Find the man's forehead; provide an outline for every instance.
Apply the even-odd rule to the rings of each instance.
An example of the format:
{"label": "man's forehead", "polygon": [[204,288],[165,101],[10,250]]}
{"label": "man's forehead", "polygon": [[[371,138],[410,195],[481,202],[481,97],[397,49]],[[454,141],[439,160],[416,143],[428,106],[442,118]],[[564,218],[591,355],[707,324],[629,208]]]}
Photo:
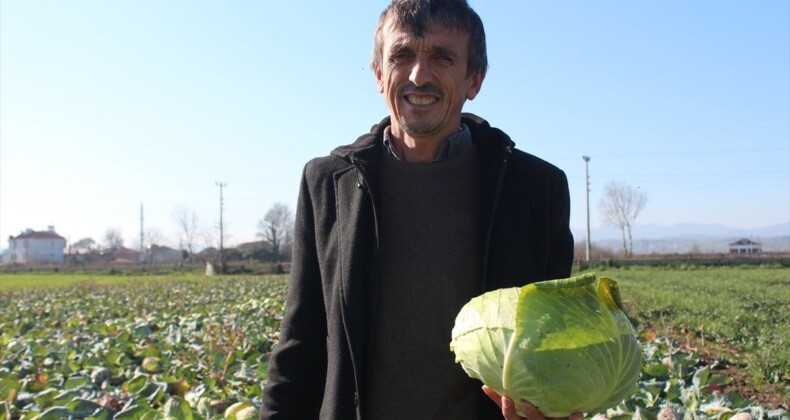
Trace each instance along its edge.
{"label": "man's forehead", "polygon": [[435,35],[439,36],[431,38],[437,40],[445,38],[449,41],[457,41],[458,37],[466,35],[453,28],[450,28],[434,21],[428,23],[420,36],[416,35],[412,27],[406,24],[399,23],[389,20],[384,27],[382,32],[384,44],[392,46],[400,46],[416,42],[419,40],[425,40],[426,35]]}

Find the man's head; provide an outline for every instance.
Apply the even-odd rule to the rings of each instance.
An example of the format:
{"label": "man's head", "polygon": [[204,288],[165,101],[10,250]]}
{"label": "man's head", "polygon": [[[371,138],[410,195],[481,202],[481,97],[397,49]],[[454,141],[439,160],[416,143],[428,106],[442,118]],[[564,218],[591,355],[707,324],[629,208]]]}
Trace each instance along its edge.
{"label": "man's head", "polygon": [[375,74],[378,90],[384,95],[392,117],[392,134],[398,139],[407,139],[413,144],[434,145],[459,129],[461,111],[464,101],[473,99],[479,91],[487,69],[487,63],[484,31],[480,18],[467,4],[465,0],[395,0],[381,15],[376,31],[371,66]]}
{"label": "man's head", "polygon": [[382,32],[388,23],[408,28],[416,37],[421,37],[428,26],[432,22],[460,34],[465,34],[469,36],[469,43],[467,77],[479,72],[484,76],[488,67],[485,33],[481,19],[465,0],[393,0],[391,4],[382,12],[376,29],[370,67],[375,71],[381,67],[382,61],[383,36]]}

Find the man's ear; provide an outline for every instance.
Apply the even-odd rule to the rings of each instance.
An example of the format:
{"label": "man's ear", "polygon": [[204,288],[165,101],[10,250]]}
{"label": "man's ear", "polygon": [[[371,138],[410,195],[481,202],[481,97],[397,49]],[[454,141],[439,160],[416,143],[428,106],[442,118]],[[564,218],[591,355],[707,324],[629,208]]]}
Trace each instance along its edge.
{"label": "man's ear", "polygon": [[379,67],[376,65],[373,69],[374,74],[376,81],[377,89],[379,93],[384,93],[384,83],[382,79],[383,74]]}
{"label": "man's ear", "polygon": [[480,92],[485,75],[483,72],[477,72],[470,77],[470,83],[467,89],[466,96],[467,100],[473,100],[477,95]]}

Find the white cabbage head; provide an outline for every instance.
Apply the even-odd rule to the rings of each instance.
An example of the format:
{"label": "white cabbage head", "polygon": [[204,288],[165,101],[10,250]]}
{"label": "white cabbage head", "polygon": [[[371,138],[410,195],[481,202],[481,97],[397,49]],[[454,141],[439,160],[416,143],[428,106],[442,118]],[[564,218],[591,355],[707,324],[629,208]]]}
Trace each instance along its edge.
{"label": "white cabbage head", "polygon": [[535,283],[519,288],[498,289],[474,298],[461,309],[455,321],[450,348],[467,374],[516,402],[527,400],[548,417],[565,417],[575,412],[590,413],[600,412],[616,405],[630,394],[639,377],[641,369],[641,352],[632,326],[623,310],[616,282],[608,278],[588,274],[577,277]]}

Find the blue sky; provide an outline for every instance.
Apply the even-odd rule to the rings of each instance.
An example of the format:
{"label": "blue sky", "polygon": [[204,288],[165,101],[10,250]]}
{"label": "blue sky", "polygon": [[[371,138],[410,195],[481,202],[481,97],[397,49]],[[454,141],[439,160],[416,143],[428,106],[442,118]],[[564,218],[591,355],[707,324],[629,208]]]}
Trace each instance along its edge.
{"label": "blue sky", "polygon": [[[5,0],[0,4],[0,237],[4,240],[28,227],[39,231],[51,225],[72,242],[87,236],[100,242],[107,228],[120,229],[128,247],[138,243],[142,202],[146,229],[177,246],[173,209],[181,205],[195,212],[206,230],[215,230],[219,220],[219,181],[224,182],[224,219],[230,245],[255,239],[257,221],[273,203],[282,202],[295,209],[301,171],[305,162],[355,138],[388,113],[368,66],[373,30],[386,1],[315,2],[311,4],[265,1],[69,2]],[[621,1],[470,1],[486,25],[490,67],[480,95],[465,107],[510,134],[520,148],[554,163],[569,175],[573,229],[585,228],[584,155],[590,156],[591,225],[602,226],[598,206],[605,184],[614,181],[641,188],[649,198],[636,224],[706,223],[748,229],[790,222],[790,2],[782,0],[752,2],[720,0],[641,2]]]}

